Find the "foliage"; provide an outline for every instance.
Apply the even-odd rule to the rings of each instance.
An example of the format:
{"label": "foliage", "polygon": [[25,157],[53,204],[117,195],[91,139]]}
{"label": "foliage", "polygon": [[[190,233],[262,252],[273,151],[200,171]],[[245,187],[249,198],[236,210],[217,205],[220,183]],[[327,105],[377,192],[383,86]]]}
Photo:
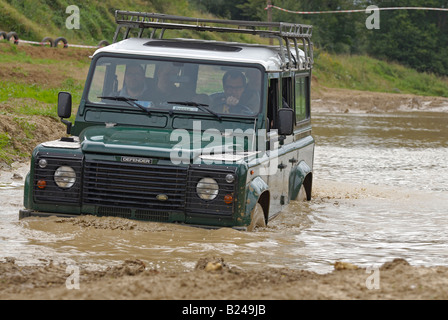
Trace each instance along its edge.
{"label": "foliage", "polygon": [[[350,13],[307,15],[296,14],[272,9],[272,20],[310,24],[314,25],[313,40],[315,46],[331,53],[344,54],[368,54],[374,57],[398,62],[420,71],[448,76],[448,12],[405,10],[380,12],[380,30],[366,28],[366,20],[371,13]],[[75,43],[97,44],[99,40],[111,40],[115,31],[114,10],[119,9],[192,16],[210,16],[210,14],[227,19],[244,20],[267,20],[266,0],[234,0],[230,2],[223,0],[111,0],[99,1],[87,0],[77,3],[81,13],[80,30],[65,28],[65,21],[68,16],[64,9],[74,2],[67,0],[0,0],[0,30],[17,31],[22,38],[39,41],[46,36],[56,37],[63,36]],[[448,8],[448,0],[272,0],[271,4],[294,11],[320,11],[354,9],[364,10],[370,5],[376,5],[380,7],[400,7],[404,6]],[[233,39],[222,35],[212,35],[206,34],[206,38]],[[189,32],[180,35],[188,37]]]}
{"label": "foliage", "polygon": [[[115,30],[115,19],[114,12],[118,9],[122,10],[152,12],[159,12],[186,15],[190,15],[187,0],[164,1],[160,0],[111,0],[99,1],[87,0],[74,3],[73,1],[67,0],[0,0],[0,30],[11,31],[15,31],[24,39],[39,41],[48,36],[55,38],[61,36],[67,38],[69,42],[87,44],[96,44],[103,39],[111,41]],[[66,13],[66,7],[75,4],[79,7],[80,15],[80,29],[67,29],[65,26],[66,20],[71,13]]]}
{"label": "foliage", "polygon": [[350,55],[330,54],[326,52],[321,52],[315,60],[314,76],[317,80],[319,84],[327,87],[342,88],[366,91],[398,93],[408,93],[426,96],[441,96],[448,97],[448,79],[429,73],[423,73],[396,63],[372,58],[365,55]]}
{"label": "foliage", "polygon": [[[366,20],[371,12],[307,15],[301,15],[272,9],[273,21],[281,21],[310,24],[314,25],[313,40],[315,46],[333,53],[344,54],[367,54],[380,58],[399,62],[422,72],[428,72],[443,75],[448,75],[448,58],[446,54],[448,50],[448,12],[406,10],[388,11],[380,11],[380,29],[367,29]],[[376,5],[381,8],[390,7],[419,7],[448,8],[448,0],[300,0],[277,0],[271,2],[276,6],[293,11],[324,11],[358,9],[365,9],[370,5]],[[235,1],[233,6],[224,6],[224,1],[200,0],[190,0],[194,5],[200,3],[203,9],[218,15],[222,12],[224,17],[235,19],[243,18],[249,20],[267,20],[266,0],[257,0]],[[234,8],[240,9],[235,12]]]}

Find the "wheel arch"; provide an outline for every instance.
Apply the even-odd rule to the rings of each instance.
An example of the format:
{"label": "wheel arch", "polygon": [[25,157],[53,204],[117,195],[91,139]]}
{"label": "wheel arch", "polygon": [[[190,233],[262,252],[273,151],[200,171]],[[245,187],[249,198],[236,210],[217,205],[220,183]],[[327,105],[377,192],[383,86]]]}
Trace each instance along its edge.
{"label": "wheel arch", "polygon": [[268,221],[270,201],[270,193],[268,184],[259,176],[251,181],[247,187],[245,216],[250,224],[250,218],[251,214],[254,209],[256,204],[259,202],[263,209],[266,223]]}
{"label": "wheel arch", "polygon": [[307,197],[307,200],[311,200],[312,188],[313,173],[311,168],[305,161],[301,161],[290,173],[289,180],[289,196],[290,200],[296,200],[302,185],[303,185],[305,189]]}

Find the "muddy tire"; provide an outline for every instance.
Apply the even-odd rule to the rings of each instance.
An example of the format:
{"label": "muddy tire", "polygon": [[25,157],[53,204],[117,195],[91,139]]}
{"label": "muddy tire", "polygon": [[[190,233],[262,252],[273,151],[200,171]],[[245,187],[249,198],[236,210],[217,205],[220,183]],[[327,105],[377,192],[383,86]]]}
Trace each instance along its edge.
{"label": "muddy tire", "polygon": [[54,42],[52,38],[50,37],[46,37],[44,38],[43,38],[40,44],[43,46],[47,45],[48,43],[50,47],[53,47],[54,46]]}
{"label": "muddy tire", "polygon": [[16,46],[19,42],[19,38],[16,32],[12,31],[8,33],[6,38],[9,42],[10,41],[12,37],[14,40],[14,44],[16,44]]}
{"label": "muddy tire", "polygon": [[55,39],[54,43],[54,47],[58,47],[59,42],[61,42],[62,41],[64,45],[63,48],[67,48],[68,47],[68,43],[66,39],[63,37],[59,37]]}
{"label": "muddy tire", "polygon": [[257,203],[251,215],[251,222],[247,229],[247,231],[253,231],[257,228],[261,228],[266,227],[266,221],[263,208],[262,207],[260,203]]}
{"label": "muddy tire", "polygon": [[7,38],[7,33],[4,31],[0,31],[0,40],[6,40]]}
{"label": "muddy tire", "polygon": [[299,192],[296,199],[297,201],[302,202],[307,201],[307,195],[304,185],[302,184],[300,188]]}

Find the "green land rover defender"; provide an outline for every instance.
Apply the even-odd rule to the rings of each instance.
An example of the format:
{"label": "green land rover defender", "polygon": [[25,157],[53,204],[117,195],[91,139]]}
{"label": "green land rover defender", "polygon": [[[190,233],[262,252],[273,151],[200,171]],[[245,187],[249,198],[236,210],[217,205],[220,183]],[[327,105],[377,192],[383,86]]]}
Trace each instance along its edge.
{"label": "green land rover defender", "polygon": [[[208,227],[230,227],[246,230],[264,226],[292,200],[311,200],[314,150],[314,140],[311,134],[310,93],[313,47],[311,41],[312,26],[286,23],[200,19],[151,13],[116,11],[117,28],[112,45],[98,49],[94,54],[74,123],[67,120],[72,114],[72,98],[69,92],[59,92],[58,115],[66,125],[68,135],[59,140],[44,142],[34,149],[24,191],[24,209],[19,212],[19,219],[31,216],[73,216],[86,215],[109,216],[160,222],[169,222]],[[276,44],[242,43],[166,37],[173,30],[181,30],[185,35],[212,32],[249,34],[271,39]]]}

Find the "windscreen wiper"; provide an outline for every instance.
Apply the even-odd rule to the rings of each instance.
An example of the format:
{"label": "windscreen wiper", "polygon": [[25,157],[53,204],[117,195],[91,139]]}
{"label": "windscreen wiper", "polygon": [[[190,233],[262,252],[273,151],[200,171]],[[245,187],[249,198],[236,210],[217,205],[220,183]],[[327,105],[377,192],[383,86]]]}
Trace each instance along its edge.
{"label": "windscreen wiper", "polygon": [[138,99],[121,96],[100,96],[97,98],[104,99],[118,101],[123,101],[127,103],[132,106],[137,107],[143,111],[150,115],[151,114],[148,108],[147,108],[136,102]]}
{"label": "windscreen wiper", "polygon": [[210,106],[206,104],[203,104],[191,101],[185,101],[181,102],[177,101],[168,101],[168,103],[173,104],[177,104],[187,106],[193,106],[199,108],[201,111],[210,113],[211,114],[218,118],[220,121],[222,116],[213,111],[207,108]]}

